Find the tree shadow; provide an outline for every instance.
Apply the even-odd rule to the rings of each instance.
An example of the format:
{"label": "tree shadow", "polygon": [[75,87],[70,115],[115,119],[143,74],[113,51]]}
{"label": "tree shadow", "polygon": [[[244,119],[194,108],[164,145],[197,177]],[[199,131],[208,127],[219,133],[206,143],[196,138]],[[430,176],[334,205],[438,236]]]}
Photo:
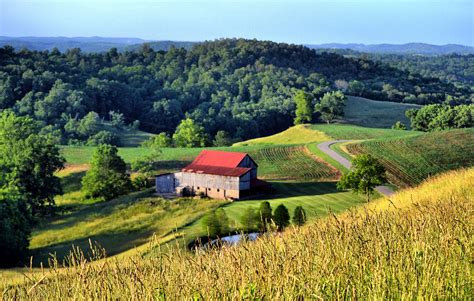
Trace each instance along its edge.
{"label": "tree shadow", "polygon": [[[86,238],[81,238],[55,244],[48,245],[43,247],[32,250],[30,254],[33,258],[32,263],[34,267],[44,266],[48,266],[48,261],[54,255],[57,260],[61,263],[70,255],[73,248],[79,248],[86,255],[91,249],[91,243],[95,246],[99,246],[99,248],[104,248],[104,251],[107,256],[112,256],[129,250],[146,243],[153,234],[152,230],[141,227],[143,228],[132,231],[128,230],[117,231],[112,233],[93,235],[89,236]],[[105,250],[104,246],[108,246]]]}
{"label": "tree shadow", "polygon": [[87,171],[79,171],[81,172],[77,172],[71,173],[61,178],[61,184],[63,191],[63,193],[69,193],[81,190],[82,184],[81,186],[81,181],[84,176],[85,176],[86,172]]}
{"label": "tree shadow", "polygon": [[269,190],[264,193],[252,196],[249,197],[241,201],[250,200],[268,200],[284,198],[304,196],[313,196],[343,192],[343,191],[337,189],[337,182],[299,182],[280,181],[276,182],[270,182],[271,186]]}

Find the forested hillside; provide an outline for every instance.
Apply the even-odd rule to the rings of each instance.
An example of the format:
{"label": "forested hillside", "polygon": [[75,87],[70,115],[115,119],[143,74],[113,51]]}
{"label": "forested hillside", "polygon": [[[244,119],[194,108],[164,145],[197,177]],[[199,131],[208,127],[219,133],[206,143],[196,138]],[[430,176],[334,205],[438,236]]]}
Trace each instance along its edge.
{"label": "forested hillside", "polygon": [[96,122],[98,118],[114,119],[120,112],[125,122],[146,131],[172,133],[181,120],[188,117],[199,123],[211,138],[220,130],[228,132],[233,138],[244,139],[272,134],[288,128],[293,122],[295,105],[293,99],[296,90],[304,90],[311,94],[315,102],[327,91],[339,89],[349,94],[375,99],[422,104],[439,103],[449,100],[451,104],[468,103],[472,97],[469,87],[459,86],[434,78],[426,78],[412,72],[404,71],[364,58],[349,58],[333,53],[320,53],[302,46],[275,43],[265,41],[226,39],[196,45],[190,50],[172,48],[168,51],[155,51],[146,44],[139,50],[120,53],[115,49],[102,53],[83,53],[77,48],[62,53],[57,50],[49,51],[16,50],[7,46],[0,48],[0,109],[11,109],[20,115],[29,115],[43,124],[43,132],[55,134],[62,143],[71,143],[94,133],[87,125]]}

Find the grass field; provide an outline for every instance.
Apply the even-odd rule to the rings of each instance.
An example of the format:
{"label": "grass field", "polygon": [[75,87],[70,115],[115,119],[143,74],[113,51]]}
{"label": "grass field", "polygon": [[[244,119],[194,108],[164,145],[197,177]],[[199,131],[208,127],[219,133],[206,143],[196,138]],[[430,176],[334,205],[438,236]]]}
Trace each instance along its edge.
{"label": "grass field", "polygon": [[409,127],[410,123],[409,120],[405,115],[405,111],[409,109],[419,108],[422,106],[411,104],[407,104],[372,100],[360,97],[348,96],[347,98],[345,109],[344,108],[345,115],[343,119],[344,122],[356,125],[373,128],[390,128],[396,121],[400,121]]}
{"label": "grass field", "polygon": [[[72,266],[65,268],[54,267],[43,273],[26,273],[25,282],[16,286],[9,286],[7,277],[0,279],[0,289],[5,299],[22,299],[59,300],[75,298],[94,299],[275,299],[428,299],[469,299],[472,295],[472,238],[469,227],[473,208],[472,197],[474,193],[474,169],[451,172],[430,180],[418,188],[402,191],[389,200],[383,199],[351,212],[325,218],[301,228],[290,229],[282,234],[264,236],[255,242],[245,242],[239,246],[205,252],[192,253],[176,250],[172,253],[162,252],[147,257],[133,256],[127,259],[108,259],[88,264],[86,255],[76,254]],[[225,210],[232,211],[231,204]]]}
{"label": "grass field", "polygon": [[253,139],[241,142],[234,144],[234,146],[241,146],[260,145],[264,144],[271,145],[306,144],[315,142],[319,142],[331,140],[331,138],[324,133],[312,130],[311,125],[296,125],[280,133],[273,135],[265,137]]}
{"label": "grass field", "polygon": [[420,134],[419,132],[398,130],[391,129],[375,128],[370,128],[352,125],[338,124],[315,124],[311,125],[311,129],[316,131],[321,132],[332,138],[330,140],[358,140],[379,138],[386,137],[400,137]]}
{"label": "grass field", "polygon": [[379,159],[382,164],[386,167],[389,179],[393,183],[402,187],[411,186],[418,184],[425,179],[436,174],[450,170],[465,167],[469,167],[474,165],[474,129],[465,129],[430,133],[413,137],[381,139],[363,142],[356,144],[349,144],[347,147],[350,152],[355,154],[362,153],[368,153]]}

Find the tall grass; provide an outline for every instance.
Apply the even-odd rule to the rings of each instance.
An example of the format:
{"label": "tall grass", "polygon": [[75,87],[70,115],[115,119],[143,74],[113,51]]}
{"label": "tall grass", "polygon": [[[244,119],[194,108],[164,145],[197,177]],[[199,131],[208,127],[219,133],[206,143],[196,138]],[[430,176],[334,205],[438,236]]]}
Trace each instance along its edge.
{"label": "tall grass", "polygon": [[[237,247],[194,253],[176,250],[172,253],[163,250],[155,255],[144,258],[138,256],[123,260],[105,259],[89,263],[86,255],[77,250],[70,256],[68,268],[60,268],[58,262],[53,262],[48,272],[27,275],[30,279],[20,285],[10,286],[5,283],[0,284],[0,291],[6,299],[20,298],[57,300],[69,298],[84,299],[297,299],[468,299],[472,296],[471,267],[473,238],[472,231],[472,216],[474,188],[474,169],[452,172],[431,180],[421,186],[419,195],[415,189],[399,193],[392,201],[384,200],[341,216],[333,216],[299,229],[291,229],[282,234],[269,235],[254,242],[246,242]],[[99,249],[92,248],[91,257],[95,258],[103,256]]]}

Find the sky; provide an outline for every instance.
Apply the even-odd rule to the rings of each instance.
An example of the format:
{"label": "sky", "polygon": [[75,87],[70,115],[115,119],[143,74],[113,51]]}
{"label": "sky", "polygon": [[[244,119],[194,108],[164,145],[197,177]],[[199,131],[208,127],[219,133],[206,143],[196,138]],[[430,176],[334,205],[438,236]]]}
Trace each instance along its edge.
{"label": "sky", "polygon": [[474,46],[474,1],[469,0],[310,0],[147,0],[0,0],[0,36],[64,36],[68,37],[87,36],[118,37],[136,37],[151,40],[199,41],[233,37],[252,38],[282,42],[305,44],[335,43],[363,43],[368,44],[421,42],[435,44],[444,44],[453,43]]}

